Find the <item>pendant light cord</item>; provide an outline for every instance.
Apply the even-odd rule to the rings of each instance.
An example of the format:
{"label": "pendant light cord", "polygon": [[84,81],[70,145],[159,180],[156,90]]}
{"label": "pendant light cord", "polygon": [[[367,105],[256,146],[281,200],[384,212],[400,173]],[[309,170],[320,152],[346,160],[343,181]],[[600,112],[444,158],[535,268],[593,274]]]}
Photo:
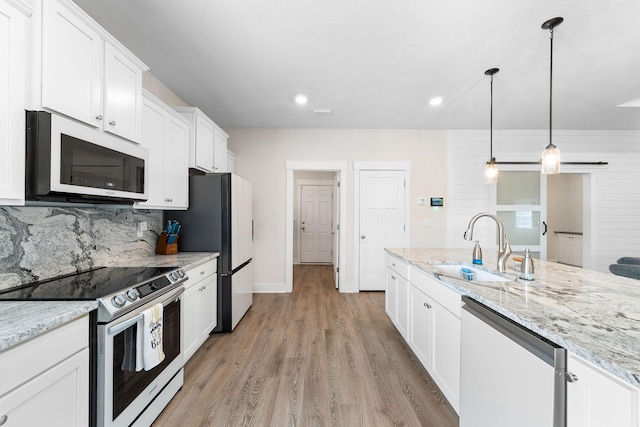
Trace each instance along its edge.
{"label": "pendant light cord", "polygon": [[493,124],[493,73],[491,76],[491,81],[490,88],[491,86],[490,107],[490,160],[492,164],[494,162],[494,158],[492,152],[492,148],[493,142],[492,144]]}
{"label": "pendant light cord", "polygon": [[553,35],[554,29],[552,26],[550,29],[550,94],[549,101],[550,99],[549,108],[549,147],[555,147],[552,142],[552,106],[553,84]]}

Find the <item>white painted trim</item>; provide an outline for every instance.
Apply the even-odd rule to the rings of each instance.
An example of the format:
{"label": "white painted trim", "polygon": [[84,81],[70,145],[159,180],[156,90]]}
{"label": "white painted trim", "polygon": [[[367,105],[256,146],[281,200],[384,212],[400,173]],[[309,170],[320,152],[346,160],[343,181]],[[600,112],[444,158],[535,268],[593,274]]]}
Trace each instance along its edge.
{"label": "white painted trim", "polygon": [[286,285],[285,283],[254,283],[252,287],[253,293],[286,293],[285,289]]}
{"label": "white painted trim", "polygon": [[[293,203],[295,187],[294,176],[294,171],[320,171],[335,172],[339,174],[340,178],[340,186],[338,189],[340,200],[340,206],[339,221],[342,231],[346,228],[347,168],[348,163],[341,161],[325,162],[303,161],[286,161],[286,189],[285,242],[285,282],[279,292],[292,292],[293,288],[293,218],[294,208]],[[354,292],[354,290],[349,288],[346,282],[346,231],[340,234],[339,267],[340,267],[339,276],[339,292]]]}
{"label": "white painted trim", "polygon": [[410,171],[412,167],[412,163],[409,161],[393,161],[389,162],[381,161],[353,161],[353,167],[354,171],[359,170],[399,170]]}
{"label": "white painted trim", "polygon": [[336,172],[347,169],[348,165],[346,161],[286,161],[286,170],[311,171],[319,171]]}
{"label": "white painted trim", "polygon": [[360,264],[359,222],[360,216],[359,197],[360,193],[360,170],[369,170],[394,171],[399,170],[404,172],[405,188],[404,196],[405,200],[405,247],[411,247],[411,199],[411,162],[377,162],[353,161],[354,179],[353,199],[354,203],[353,218],[354,227],[353,234],[354,256],[354,284],[356,288],[355,292],[359,292],[360,272],[359,268]]}

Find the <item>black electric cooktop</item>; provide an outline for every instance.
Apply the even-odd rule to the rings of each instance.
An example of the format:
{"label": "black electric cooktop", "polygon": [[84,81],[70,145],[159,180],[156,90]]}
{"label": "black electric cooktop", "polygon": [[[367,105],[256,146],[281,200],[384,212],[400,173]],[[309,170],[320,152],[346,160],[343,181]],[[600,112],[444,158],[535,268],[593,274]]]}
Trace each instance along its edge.
{"label": "black electric cooktop", "polygon": [[39,281],[0,291],[0,300],[9,301],[66,301],[95,300],[122,290],[133,287],[158,276],[162,276],[178,267],[100,267],[78,272],[50,279]]}

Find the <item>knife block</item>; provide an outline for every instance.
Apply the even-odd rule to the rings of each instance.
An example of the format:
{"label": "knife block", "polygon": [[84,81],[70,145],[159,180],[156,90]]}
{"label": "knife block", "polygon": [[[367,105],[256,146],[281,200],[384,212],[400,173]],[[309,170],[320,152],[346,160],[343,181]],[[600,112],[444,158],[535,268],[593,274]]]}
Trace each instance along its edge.
{"label": "knife block", "polygon": [[169,244],[167,243],[168,235],[164,232],[162,232],[158,239],[156,247],[156,254],[166,254],[166,255],[179,253],[178,252],[177,237],[176,242]]}

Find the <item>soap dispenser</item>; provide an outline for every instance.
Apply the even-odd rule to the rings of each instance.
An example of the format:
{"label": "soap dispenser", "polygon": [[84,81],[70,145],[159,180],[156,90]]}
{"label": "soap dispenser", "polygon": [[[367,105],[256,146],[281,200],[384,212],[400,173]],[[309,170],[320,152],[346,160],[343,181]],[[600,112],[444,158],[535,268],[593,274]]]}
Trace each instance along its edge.
{"label": "soap dispenser", "polygon": [[534,267],[533,260],[531,256],[530,250],[527,248],[525,251],[525,256],[521,263],[520,274],[520,278],[527,280],[534,280]]}
{"label": "soap dispenser", "polygon": [[477,265],[481,265],[483,264],[482,257],[482,251],[478,240],[476,240],[474,249],[473,250],[472,259],[472,263]]}

